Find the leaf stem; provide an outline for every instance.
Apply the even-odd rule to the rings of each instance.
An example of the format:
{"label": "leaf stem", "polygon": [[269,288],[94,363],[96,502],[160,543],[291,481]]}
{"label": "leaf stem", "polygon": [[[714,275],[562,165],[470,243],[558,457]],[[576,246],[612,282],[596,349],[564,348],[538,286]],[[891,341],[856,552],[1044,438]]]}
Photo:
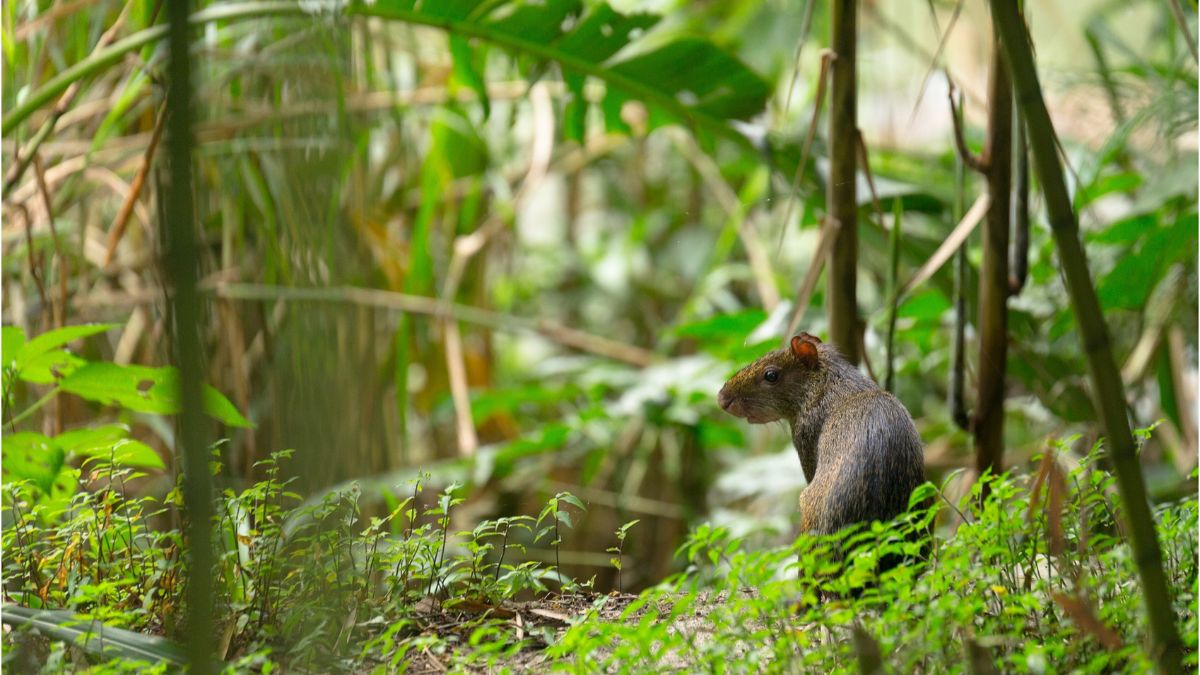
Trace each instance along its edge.
{"label": "leaf stem", "polygon": [[9,421],[10,425],[15,428],[15,425],[27,418],[50,401],[61,390],[57,385],[48,392],[36,402]]}

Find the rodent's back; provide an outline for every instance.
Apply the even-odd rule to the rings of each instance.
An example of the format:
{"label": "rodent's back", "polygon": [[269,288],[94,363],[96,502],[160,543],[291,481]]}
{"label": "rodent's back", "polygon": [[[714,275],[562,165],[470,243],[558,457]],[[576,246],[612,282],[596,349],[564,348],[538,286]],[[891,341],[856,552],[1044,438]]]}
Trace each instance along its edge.
{"label": "rodent's back", "polygon": [[815,478],[802,495],[802,525],[806,531],[825,534],[835,532],[852,524],[875,520],[888,521],[903,512],[914,489],[924,481],[923,448],[911,416],[895,397],[880,388],[851,394],[832,406],[822,428],[817,448],[818,464]]}

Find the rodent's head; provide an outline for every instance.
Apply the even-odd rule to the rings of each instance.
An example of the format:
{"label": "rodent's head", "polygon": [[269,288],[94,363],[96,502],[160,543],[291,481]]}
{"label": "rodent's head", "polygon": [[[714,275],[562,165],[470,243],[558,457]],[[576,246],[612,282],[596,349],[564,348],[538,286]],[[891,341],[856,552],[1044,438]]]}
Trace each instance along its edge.
{"label": "rodent's head", "polygon": [[770,352],[739,371],[725,383],[718,395],[718,403],[724,410],[753,424],[758,424],[793,418],[800,409],[822,368],[818,347],[822,341],[807,333],[801,333],[791,339],[789,346]]}

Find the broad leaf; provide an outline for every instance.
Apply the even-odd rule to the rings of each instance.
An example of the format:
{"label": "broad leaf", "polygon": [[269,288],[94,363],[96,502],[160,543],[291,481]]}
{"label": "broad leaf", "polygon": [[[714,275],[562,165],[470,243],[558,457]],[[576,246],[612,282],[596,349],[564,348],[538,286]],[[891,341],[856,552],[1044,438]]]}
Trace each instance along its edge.
{"label": "broad leaf", "polygon": [[52,350],[62,347],[72,341],[107,331],[116,327],[118,324],[85,324],[65,327],[40,334],[25,344],[18,358],[18,368],[22,368],[23,364],[40,356]]}
{"label": "broad leaf", "polygon": [[6,476],[18,479],[29,480],[45,494],[49,494],[64,465],[65,457],[64,453],[53,440],[41,434],[30,432],[18,432],[4,436],[2,448],[3,471]]}
{"label": "broad leaf", "polygon": [[27,359],[20,359],[18,375],[23,381],[40,384],[52,384],[88,362],[64,349],[55,348]]}
{"label": "broad leaf", "polygon": [[139,441],[128,438],[129,429],[119,423],[69,431],[58,435],[53,440],[64,452],[111,461],[119,466],[159,469],[165,468],[162,458],[150,447]]}
{"label": "broad leaf", "polygon": [[474,0],[417,3],[412,0],[359,0],[350,4],[347,13],[385,18],[441,28],[454,37],[456,69],[460,78],[477,88],[463,62],[466,55],[461,40],[469,37],[493,43],[519,56],[558,63],[573,97],[566,126],[569,137],[580,136],[587,104],[582,95],[586,78],[594,78],[609,87],[604,101],[605,117],[610,128],[620,121],[614,114],[625,99],[641,100],[651,107],[654,119],[663,118],[698,127],[748,145],[747,139],[728,122],[748,118],[764,110],[771,86],[741,62],[706,39],[693,37],[675,39],[651,48],[643,45],[642,34],[659,20],[650,14],[622,15],[603,3],[588,7],[577,0],[544,0],[540,2],[513,2]]}
{"label": "broad leaf", "polygon": [[[169,367],[123,366],[110,363],[90,363],[79,368],[61,381],[60,386],[65,391],[101,404],[118,406],[132,411],[157,414],[174,414],[179,412],[179,378],[176,370]],[[206,385],[204,392],[204,411],[229,426],[246,427],[252,426],[221,393]]]}

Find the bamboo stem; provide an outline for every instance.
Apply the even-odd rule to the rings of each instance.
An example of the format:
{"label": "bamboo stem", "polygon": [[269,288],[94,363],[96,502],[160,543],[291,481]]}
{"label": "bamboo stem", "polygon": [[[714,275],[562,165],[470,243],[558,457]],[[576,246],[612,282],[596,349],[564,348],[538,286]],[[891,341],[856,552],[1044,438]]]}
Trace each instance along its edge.
{"label": "bamboo stem", "polygon": [[834,54],[831,71],[831,99],[829,120],[830,166],[827,189],[827,214],[840,225],[829,257],[826,295],[830,340],[852,364],[860,361],[858,336],[859,326],[856,285],[858,247],[857,224],[857,147],[857,83],[856,68],[857,0],[834,0],[831,10],[831,43]]}
{"label": "bamboo stem", "polygon": [[977,396],[973,429],[975,437],[976,469],[978,476],[989,470],[994,476],[1002,471],[1004,450],[1004,407],[1007,355],[1007,302],[1010,292],[1008,273],[1012,163],[1012,88],[1007,66],[997,37],[993,45],[989,100],[988,136],[983,156],[984,170],[991,202],[982,232],[982,257],[979,279]]}
{"label": "bamboo stem", "polygon": [[1090,372],[1096,405],[1108,439],[1111,459],[1124,505],[1124,520],[1140,579],[1150,626],[1154,657],[1161,673],[1182,673],[1183,647],[1175,625],[1171,598],[1162,569],[1162,555],[1134,441],[1130,430],[1122,385],[1110,347],[1110,339],[1080,241],[1078,225],[1057,152],[1056,135],[1042,95],[1029,37],[1016,4],[1006,0],[991,0],[991,13],[1011,70],[1017,99],[1026,120],[1027,130],[1063,272]]}
{"label": "bamboo stem", "polygon": [[191,74],[189,1],[168,2],[167,128],[166,138],[170,180],[160,223],[164,245],[162,264],[168,285],[168,301],[173,330],[175,359],[180,373],[180,412],[176,418],[179,427],[177,450],[184,459],[183,491],[188,523],[189,578],[187,587],[189,672],[205,675],[214,671],[212,548],[211,536],[213,508],[208,444],[203,413],[203,356],[199,328],[204,324],[198,288],[200,250],[195,235],[192,164],[194,143]]}

